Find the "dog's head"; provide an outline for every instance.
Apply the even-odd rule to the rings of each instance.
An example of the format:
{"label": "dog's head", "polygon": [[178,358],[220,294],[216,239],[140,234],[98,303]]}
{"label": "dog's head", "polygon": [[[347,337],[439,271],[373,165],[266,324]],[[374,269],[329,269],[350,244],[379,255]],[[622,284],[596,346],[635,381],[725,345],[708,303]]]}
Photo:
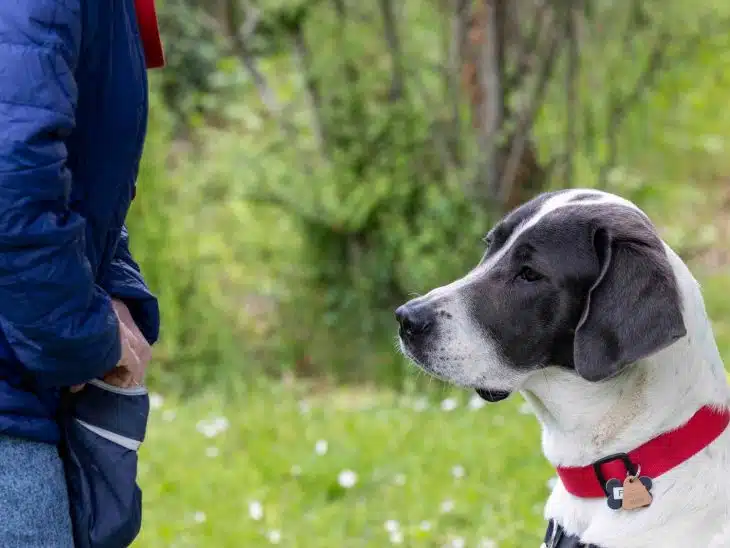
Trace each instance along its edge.
{"label": "dog's head", "polygon": [[686,334],[677,282],[663,243],[647,216],[631,202],[610,194],[589,190],[571,190],[543,194],[508,214],[486,236],[487,249],[480,263],[463,278],[404,304],[396,310],[401,347],[404,353],[427,372],[457,385],[473,388],[487,401],[503,400],[534,372],[549,365],[568,368],[588,381],[596,382],[618,375],[625,367],[664,348]]}

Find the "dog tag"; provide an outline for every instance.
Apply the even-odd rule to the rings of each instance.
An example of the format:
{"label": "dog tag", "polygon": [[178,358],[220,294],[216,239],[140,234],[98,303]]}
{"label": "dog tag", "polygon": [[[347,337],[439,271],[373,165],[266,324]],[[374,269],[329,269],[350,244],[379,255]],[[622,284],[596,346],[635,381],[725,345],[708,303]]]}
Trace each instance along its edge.
{"label": "dog tag", "polygon": [[644,507],[649,506],[653,500],[649,490],[651,486],[651,479],[644,477],[639,477],[628,475],[623,483],[622,504],[621,508],[625,510],[631,510]]}
{"label": "dog tag", "polygon": [[619,479],[610,479],[606,485],[606,491],[608,495],[607,500],[607,505],[613,510],[618,510],[622,508],[623,494],[623,486]]}

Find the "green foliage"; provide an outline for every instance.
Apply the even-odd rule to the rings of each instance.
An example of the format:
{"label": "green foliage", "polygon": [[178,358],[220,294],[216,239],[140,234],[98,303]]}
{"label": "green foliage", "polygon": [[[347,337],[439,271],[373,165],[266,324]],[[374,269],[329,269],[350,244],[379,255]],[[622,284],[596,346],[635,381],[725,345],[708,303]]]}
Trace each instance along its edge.
{"label": "green foliage", "polygon": [[[395,332],[392,311],[402,301],[463,274],[481,258],[481,238],[496,218],[489,205],[472,197],[469,182],[474,178],[462,160],[478,152],[465,115],[440,102],[445,79],[430,66],[438,60],[443,19],[434,6],[407,1],[398,16],[411,26],[401,33],[405,86],[399,91],[376,7],[346,5],[345,19],[330,3],[259,2],[261,25],[249,42],[259,73],[282,110],[276,113],[262,103],[261,94],[224,31],[216,5],[184,0],[165,0],[162,10],[169,66],[152,77],[153,115],[137,197],[129,221],[133,248],[163,305],[163,337],[156,354],[162,365],[154,370],[155,381],[188,388],[233,372],[323,376],[352,381],[383,381],[401,388],[412,375],[393,357]],[[708,219],[727,214],[721,207],[730,119],[726,112],[728,33],[706,34],[688,54],[679,45],[707,12],[682,10],[686,24],[678,26],[674,18],[660,20],[662,27],[678,34],[668,52],[671,60],[627,112],[616,133],[616,164],[609,172],[606,187],[637,201],[653,215],[669,243],[680,250],[721,246],[721,234]],[[633,58],[622,57],[620,25],[631,15],[615,4],[596,4],[597,34],[583,42],[574,183],[581,186],[597,186],[609,152],[608,130],[614,94],[630,92],[646,63],[657,29],[641,27],[634,37]],[[561,151],[563,120],[570,115],[560,72],[551,88],[534,132],[541,160]],[[311,45],[306,70],[293,60],[297,35]],[[702,255],[692,266],[713,279],[726,277],[726,263],[707,268]],[[552,186],[565,186],[559,170]]]}
{"label": "green foliage", "polygon": [[153,93],[151,99],[151,120],[138,180],[138,198],[134,201],[127,219],[131,248],[142,269],[148,284],[158,295],[162,312],[161,340],[156,349],[157,366],[151,369],[151,382],[175,383],[177,387],[188,387],[212,378],[217,364],[231,358],[225,351],[233,351],[232,332],[226,328],[225,307],[221,305],[218,282],[219,270],[224,262],[219,249],[209,246],[206,233],[198,228],[207,198],[191,176],[192,167],[183,163],[182,174],[172,167],[170,132],[172,123],[157,94]]}
{"label": "green foliage", "polygon": [[241,86],[243,74],[237,65],[231,61],[227,51],[228,46],[215,22],[215,18],[205,9],[203,4],[194,0],[164,0],[159,7],[159,19],[161,32],[165,38],[166,68],[158,76],[158,85],[165,105],[170,111],[177,131],[222,118],[226,102],[230,100],[233,90]]}

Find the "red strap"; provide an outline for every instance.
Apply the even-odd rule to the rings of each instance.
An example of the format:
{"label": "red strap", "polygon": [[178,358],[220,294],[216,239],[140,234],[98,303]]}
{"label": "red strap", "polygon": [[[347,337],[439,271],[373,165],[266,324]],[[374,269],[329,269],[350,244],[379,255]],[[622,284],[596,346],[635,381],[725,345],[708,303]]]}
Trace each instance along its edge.
{"label": "red strap", "polygon": [[142,39],[146,65],[148,69],[160,68],[165,65],[164,51],[160,35],[154,0],[135,0],[135,4],[140,35]]}
{"label": "red strap", "polygon": [[[704,406],[698,410],[692,418],[682,426],[672,431],[666,432],[629,452],[628,456],[633,466],[640,466],[640,475],[654,479],[684,462],[706,447],[724,432],[730,422],[730,409],[720,409]],[[599,483],[594,465],[582,467],[558,467],[557,472],[566,490],[575,496],[585,498],[594,498],[605,497],[604,486]],[[625,464],[619,458],[600,465],[601,472],[606,481],[610,479],[618,479],[622,481],[626,477],[627,471]]]}

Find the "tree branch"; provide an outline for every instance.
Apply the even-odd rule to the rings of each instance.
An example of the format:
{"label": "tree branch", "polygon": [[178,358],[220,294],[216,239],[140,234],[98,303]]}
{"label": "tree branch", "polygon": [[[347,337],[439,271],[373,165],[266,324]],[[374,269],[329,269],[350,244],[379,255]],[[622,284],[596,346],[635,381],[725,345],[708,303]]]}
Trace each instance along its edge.
{"label": "tree branch", "polygon": [[[406,75],[414,80],[413,93],[423,101],[426,111],[435,115],[429,122],[429,139],[435,147],[441,159],[442,169],[445,173],[451,173],[456,164],[453,147],[458,146],[460,135],[457,131],[459,126],[454,126],[453,122],[444,123],[438,119],[438,114],[442,106],[441,99],[429,92],[429,86],[424,82],[422,71],[416,69],[412,71],[406,70]],[[445,69],[435,66],[435,70],[442,74]],[[459,107],[458,102],[455,107]]]}
{"label": "tree branch", "polygon": [[519,47],[515,56],[515,65],[511,73],[507,78],[506,89],[512,91],[521,88],[525,78],[530,73],[532,66],[531,60],[537,53],[537,47],[541,38],[548,27],[550,20],[548,9],[549,5],[548,0],[543,0],[535,9],[533,18],[528,36],[522,36],[519,42]]}
{"label": "tree branch", "polygon": [[531,97],[524,110],[511,140],[509,155],[500,181],[499,196],[500,204],[506,204],[511,195],[521,161],[528,141],[536,115],[543,101],[551,76],[561,40],[556,29],[552,31],[548,48]]}
{"label": "tree branch", "polygon": [[312,74],[310,61],[311,55],[305,37],[303,25],[299,23],[291,31],[295,59],[299,69],[303,76],[308,98],[312,113],[312,127],[318,149],[324,154],[327,147],[327,139],[322,115],[323,109],[322,98],[316,78]]}
{"label": "tree branch", "polygon": [[486,183],[488,195],[492,197],[498,195],[499,183],[499,139],[505,116],[504,69],[504,36],[500,29],[504,20],[506,0],[483,0],[485,34],[480,54],[480,69],[478,73],[482,101],[480,110],[479,139],[484,158],[481,170],[481,181]]}
{"label": "tree branch", "polygon": [[358,71],[350,59],[346,55],[346,50],[344,40],[345,31],[347,23],[347,10],[344,0],[332,0],[340,24],[337,35],[341,53],[344,58],[344,69],[346,79],[351,88],[355,87],[359,79]]}
{"label": "tree branch", "polygon": [[451,16],[451,35],[447,46],[447,59],[444,77],[446,95],[449,99],[451,113],[449,143],[453,163],[460,167],[462,161],[460,141],[461,129],[461,116],[460,107],[461,103],[460,82],[461,69],[464,62],[467,45],[466,41],[470,14],[470,0],[455,0],[455,12]]}
{"label": "tree branch", "polygon": [[255,57],[247,46],[247,41],[254,33],[261,13],[257,10],[252,10],[248,15],[244,24],[241,24],[240,8],[237,0],[226,0],[226,14],[227,32],[235,52],[251,75],[262,101],[271,114],[279,119],[282,109],[273,91],[268,85],[264,76],[258,69]]}
{"label": "tree branch", "polygon": [[577,79],[579,67],[579,49],[575,23],[575,15],[573,9],[574,0],[567,0],[567,7],[565,17],[565,31],[568,49],[566,77],[566,123],[564,175],[565,179],[564,184],[568,187],[572,187],[574,174],[573,156],[577,147],[576,114],[579,109],[577,90]]}
{"label": "tree branch", "polygon": [[600,169],[598,180],[598,187],[605,189],[608,185],[608,174],[617,161],[618,149],[618,133],[620,126],[628,113],[652,84],[656,76],[661,69],[666,58],[666,49],[671,41],[671,36],[663,32],[657,39],[646,64],[635,84],[629,93],[619,98],[617,93],[612,93],[609,111],[607,134],[608,146],[608,157]]}
{"label": "tree branch", "polygon": [[392,68],[392,77],[390,95],[391,100],[396,100],[402,97],[405,90],[405,85],[402,56],[402,50],[398,33],[395,12],[393,8],[393,0],[379,0],[379,5],[383,22],[385,38],[391,60]]}

